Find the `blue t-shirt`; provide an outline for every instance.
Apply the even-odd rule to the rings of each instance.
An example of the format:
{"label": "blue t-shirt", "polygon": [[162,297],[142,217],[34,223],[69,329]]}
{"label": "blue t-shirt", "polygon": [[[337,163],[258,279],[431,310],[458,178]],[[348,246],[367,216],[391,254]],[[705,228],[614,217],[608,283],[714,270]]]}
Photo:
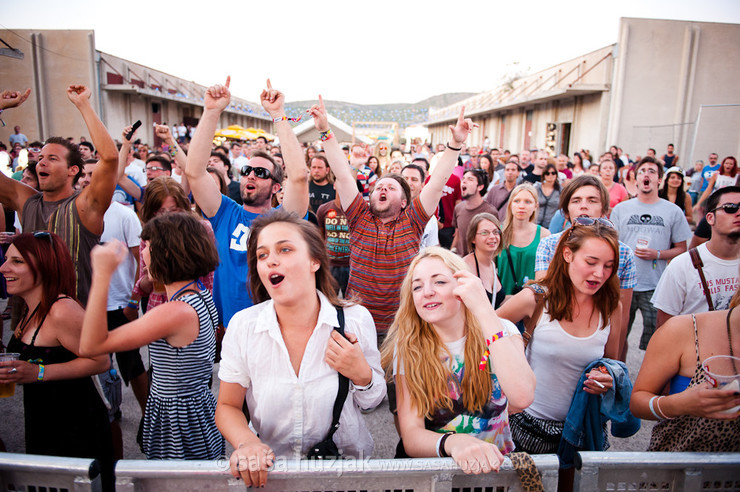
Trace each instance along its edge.
{"label": "blue t-shirt", "polygon": [[700,188],[700,193],[703,193],[706,189],[710,180],[712,175],[720,169],[721,164],[718,164],[714,166],[705,165],[701,172],[701,176],[703,180],[701,190]]}
{"label": "blue t-shirt", "polygon": [[252,300],[249,294],[247,283],[248,268],[247,261],[247,246],[251,224],[260,214],[249,212],[225,195],[222,195],[222,201],[216,214],[212,218],[207,217],[213,228],[220,262],[215,271],[214,278],[213,298],[221,320],[224,326],[227,326],[234,313],[252,306]]}

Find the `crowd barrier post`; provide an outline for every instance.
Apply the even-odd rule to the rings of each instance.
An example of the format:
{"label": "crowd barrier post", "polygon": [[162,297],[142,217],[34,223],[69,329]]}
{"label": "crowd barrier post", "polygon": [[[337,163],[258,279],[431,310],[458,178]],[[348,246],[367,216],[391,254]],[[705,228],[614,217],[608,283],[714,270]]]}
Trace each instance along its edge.
{"label": "crowd barrier post", "polygon": [[0,490],[7,492],[14,491],[49,491],[53,490],[75,492],[100,492],[102,488],[99,466],[96,460],[84,458],[72,458],[11,453],[0,453]]}

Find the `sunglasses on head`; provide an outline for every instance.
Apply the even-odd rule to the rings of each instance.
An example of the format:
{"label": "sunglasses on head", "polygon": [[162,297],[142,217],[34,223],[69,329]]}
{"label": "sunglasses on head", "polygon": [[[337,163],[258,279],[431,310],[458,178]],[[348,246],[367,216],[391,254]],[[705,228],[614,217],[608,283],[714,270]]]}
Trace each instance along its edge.
{"label": "sunglasses on head", "polygon": [[740,202],[736,203],[726,203],[718,206],[710,211],[710,212],[714,212],[720,209],[725,210],[723,211],[731,215],[737,213],[740,208]]}
{"label": "sunglasses on head", "polygon": [[255,177],[262,179],[274,179],[274,178],[270,170],[260,167],[253,167],[249,165],[242,166],[242,175],[247,177],[250,173],[254,172]]}
{"label": "sunglasses on head", "polygon": [[43,239],[48,239],[48,240],[53,247],[53,241],[50,232],[46,231],[37,231],[32,233],[34,238],[45,240]]}
{"label": "sunglasses on head", "polygon": [[587,226],[591,226],[597,223],[610,228],[614,229],[615,227],[613,223],[609,219],[603,218],[578,217],[573,220],[573,225]]}

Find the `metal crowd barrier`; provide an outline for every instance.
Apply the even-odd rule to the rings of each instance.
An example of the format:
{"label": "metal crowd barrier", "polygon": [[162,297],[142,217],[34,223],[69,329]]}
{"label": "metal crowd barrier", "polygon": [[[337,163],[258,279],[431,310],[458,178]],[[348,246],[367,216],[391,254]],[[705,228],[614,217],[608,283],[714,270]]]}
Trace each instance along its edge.
{"label": "metal crowd barrier", "polygon": [[97,463],[94,459],[71,458],[8,453],[0,453],[0,489],[4,492],[40,492],[44,491],[69,492],[98,492],[102,490],[99,468]]}
{"label": "metal crowd barrier", "polygon": [[662,452],[580,452],[576,459],[576,473],[574,481],[574,491],[687,491],[740,492],[740,453],[684,453]]}
{"label": "metal crowd barrier", "polygon": [[[266,491],[340,491],[359,490],[368,491],[401,490],[445,492],[473,490],[491,492],[518,492],[522,490],[518,477],[507,457],[498,474],[467,475],[459,469],[451,458],[435,458],[431,459],[375,460],[349,460],[314,462],[290,460],[276,463],[274,470],[269,473]],[[180,492],[188,490],[233,491],[245,491],[244,482],[233,478],[228,471],[228,460],[218,461],[124,461],[116,463],[116,491],[121,492],[171,491]],[[540,455],[533,458],[542,476],[545,491],[555,492],[557,487],[558,458],[554,455]]]}

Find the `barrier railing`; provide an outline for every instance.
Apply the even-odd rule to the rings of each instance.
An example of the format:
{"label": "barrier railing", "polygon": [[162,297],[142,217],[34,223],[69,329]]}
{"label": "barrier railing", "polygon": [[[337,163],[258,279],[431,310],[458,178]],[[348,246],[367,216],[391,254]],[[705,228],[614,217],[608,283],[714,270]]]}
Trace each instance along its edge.
{"label": "barrier railing", "polygon": [[96,461],[92,459],[69,458],[9,453],[0,453],[0,490],[7,492],[16,491],[50,491],[55,490],[59,492],[98,492],[102,491],[99,469]]}
{"label": "barrier railing", "polygon": [[[264,490],[289,491],[403,490],[444,492],[467,489],[501,492],[506,491],[517,492],[522,490],[517,474],[507,457],[498,474],[467,475],[459,469],[452,459],[434,458],[430,459],[376,460],[348,460],[315,462],[290,460],[276,463],[274,470],[269,473],[267,485]],[[120,492],[170,491],[181,492],[187,490],[244,491],[244,482],[234,479],[228,471],[228,461],[209,462],[135,461],[118,461],[116,469],[116,490]],[[554,455],[541,455],[532,457],[542,476],[545,491],[557,491],[558,458]]]}
{"label": "barrier railing", "polygon": [[705,491],[740,492],[740,453],[684,453],[662,452],[581,452],[576,459],[576,473],[574,483],[574,491],[684,491],[688,492]]}

